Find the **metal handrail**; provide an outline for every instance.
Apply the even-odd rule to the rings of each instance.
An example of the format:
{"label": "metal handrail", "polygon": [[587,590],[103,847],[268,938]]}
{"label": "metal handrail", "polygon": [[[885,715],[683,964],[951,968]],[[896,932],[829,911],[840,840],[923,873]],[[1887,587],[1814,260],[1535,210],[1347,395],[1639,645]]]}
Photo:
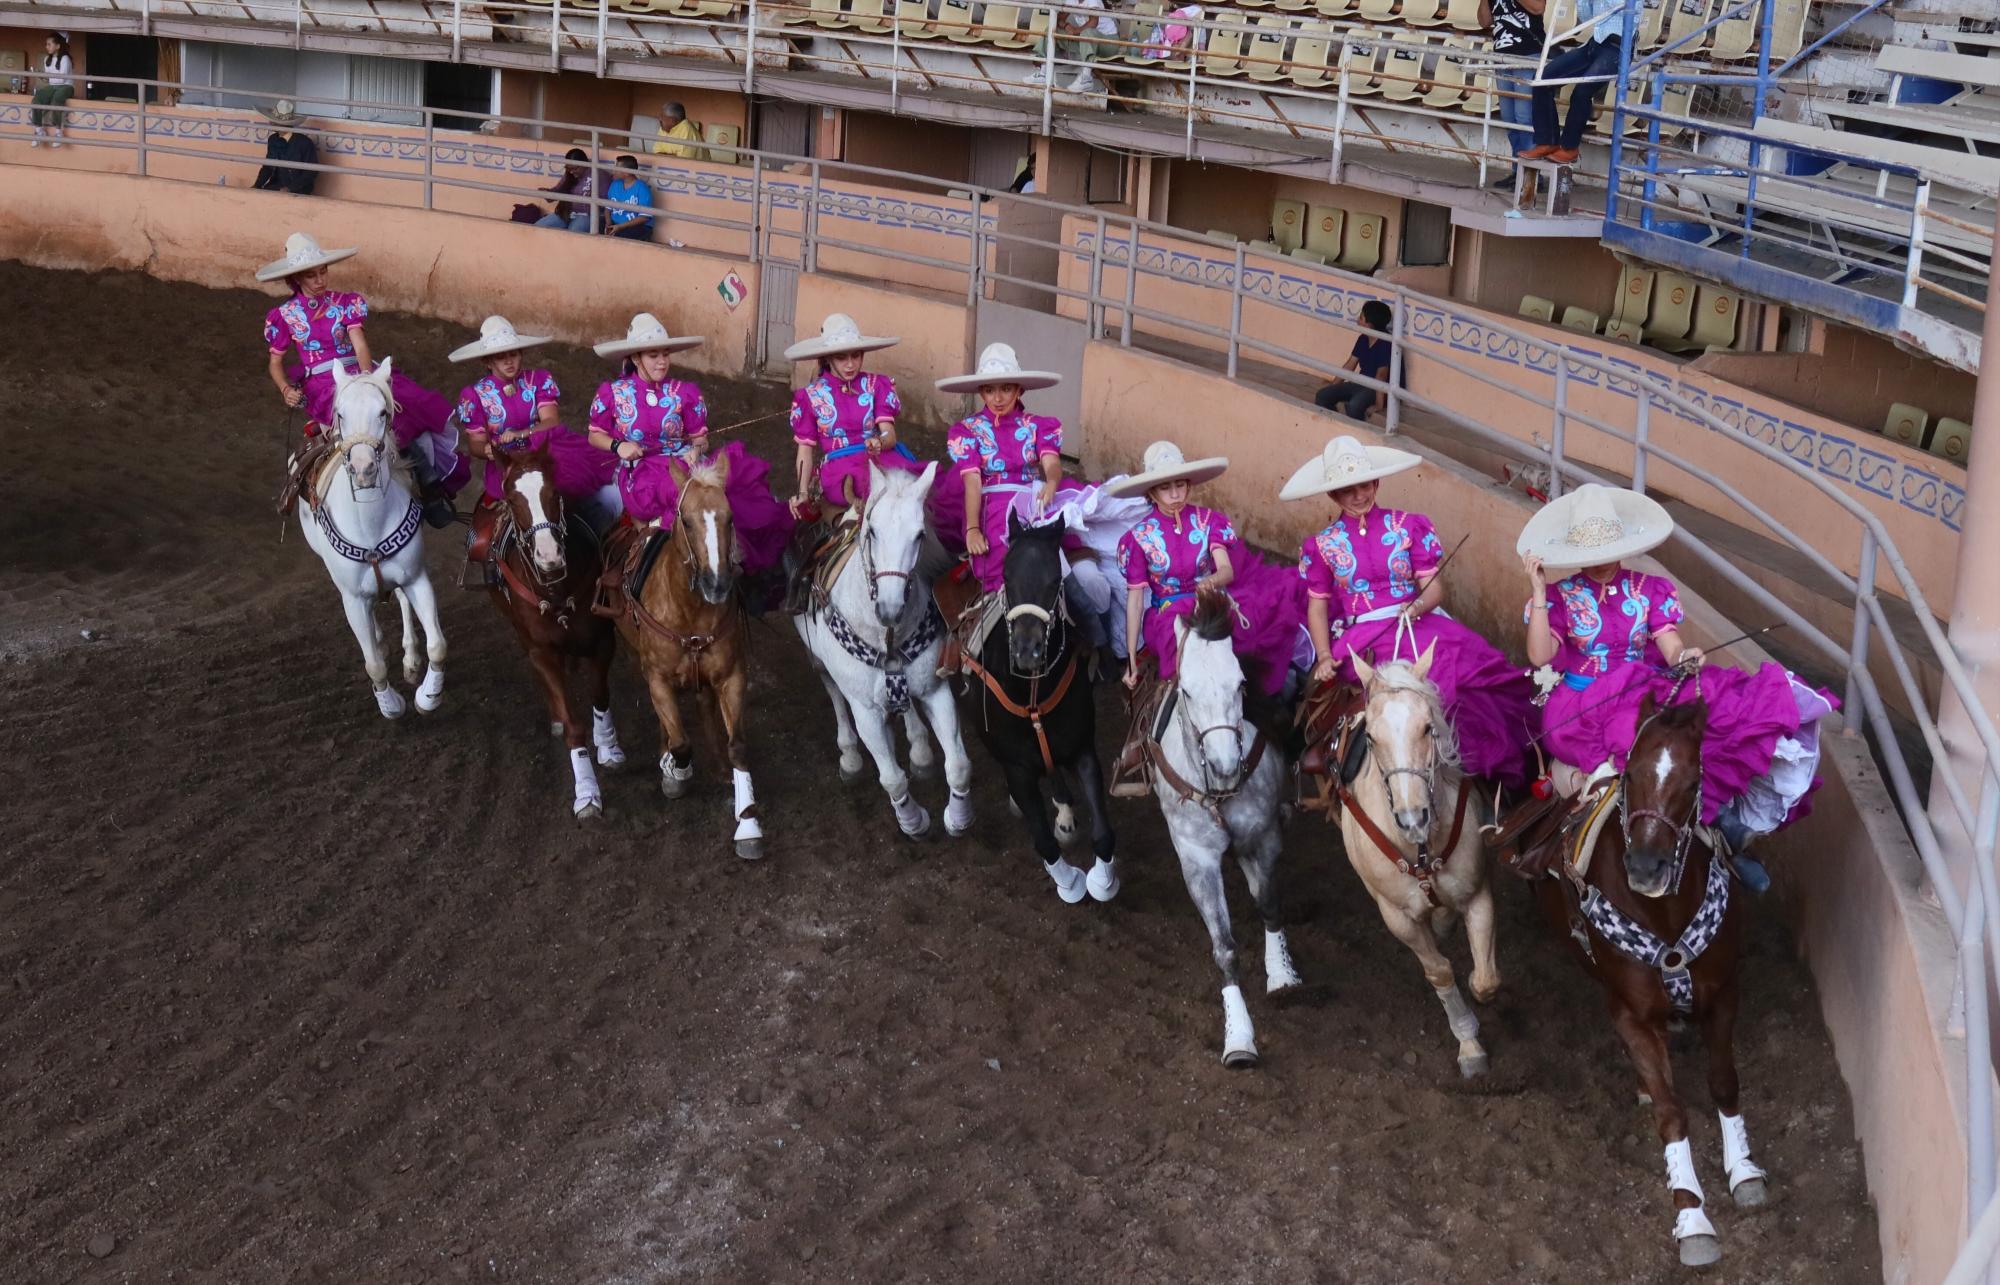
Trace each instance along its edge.
{"label": "metal handrail", "polygon": [[[1403,286],[1330,268],[1314,270],[1326,279],[1389,301],[1397,320],[1391,346],[1399,353],[1409,342],[1407,317],[1421,307],[1555,356],[1553,397],[1510,385],[1507,392],[1549,412],[1556,430],[1548,443],[1531,442],[1394,382],[1358,379],[1385,396],[1392,432],[1405,406],[1429,411],[1503,453],[1544,463],[1557,483],[1602,479],[1563,455],[1561,425],[1581,425],[1632,447],[1633,477],[1641,488],[1648,463],[1670,466],[1714,489],[1854,594],[1852,641],[1844,644],[1817,628],[1740,569],[1683,531],[1683,548],[1787,623],[1820,654],[1845,671],[1848,707],[1875,737],[1887,779],[1956,941],[1967,988],[1988,985],[2000,953],[1991,943],[2000,910],[1992,863],[2000,821],[2000,735],[1908,565],[1879,516],[1782,450],[1738,431],[1679,389],[1676,380],[1568,347],[1559,335],[1528,329]],[[751,165],[726,181],[750,188],[752,214],[744,219],[696,216],[651,206],[655,220],[699,223],[745,234],[745,257],[765,262],[772,235],[800,241],[798,264],[815,271],[820,248],[964,274],[969,302],[997,279],[1082,303],[1093,336],[1116,310],[1121,345],[1133,344],[1136,317],[1223,342],[1233,370],[1239,352],[1261,353],[1329,376],[1344,374],[1325,361],[1244,332],[1245,304],[1285,307],[1245,291],[1244,247],[1158,222],[890,170],[729,147]],[[1983,760],[1973,793],[1940,757],[1936,768],[1947,775],[1948,815],[1959,822],[1974,847],[1974,878],[1961,892],[1947,864],[1926,799],[1917,789],[1869,664],[1877,639],[1897,675],[1928,748],[1945,746],[1881,602],[1878,569],[1908,602],[1933,663],[1965,710]],[[1783,469],[1847,513],[1858,534],[1860,575],[1848,576],[1818,544],[1798,536],[1720,474],[1648,438],[1647,412],[1657,409],[1697,424]],[[820,219],[842,196],[826,184],[830,176],[886,179],[907,190],[965,189],[967,255],[960,259],[873,246],[821,234]],[[985,266],[989,248],[1011,242],[1049,244],[1042,239],[989,228],[980,206],[1001,197],[1026,202],[1095,226],[1088,289],[995,274]],[[1215,294],[1224,288],[1138,261],[1147,236],[1228,251],[1237,269],[1228,279],[1230,321],[1227,329],[1139,301],[1135,285],[1142,277]],[[1990,1033],[1983,1005],[1965,1004],[1969,1131],[1968,1206],[1983,1211],[1992,1193],[1992,1170],[1983,1149],[1992,1131]],[[166,82],[92,78],[134,87],[135,137],[72,139],[136,152],[139,174],[147,177],[148,154],[184,154],[257,165],[261,160],[148,139],[146,90],[212,89]],[[1633,391],[1638,415],[1630,431],[1572,404],[1567,390],[1582,371]],[[313,170],[358,173],[420,185],[426,209],[437,187],[545,197],[551,193],[439,174],[428,162],[422,174],[317,164]],[[393,134],[436,155],[439,114],[463,119],[468,113],[346,100],[345,106],[391,106],[422,116],[422,138]],[[1495,377],[1438,344],[1416,348],[1424,361],[1494,385]],[[603,156],[606,132],[595,126],[557,126],[590,138],[592,159]],[[773,228],[767,212],[797,208],[797,230]],[[1122,291],[1103,289],[1102,267],[1123,270]],[[594,193],[574,200],[600,210],[615,204]],[[275,99],[279,95],[228,90],[243,99]],[[544,156],[545,173],[562,167],[562,157]],[[365,133],[369,125],[351,121],[339,133]],[[1087,252],[1072,243],[1061,250],[1075,260]],[[804,167],[804,174],[778,173],[786,166]]]}

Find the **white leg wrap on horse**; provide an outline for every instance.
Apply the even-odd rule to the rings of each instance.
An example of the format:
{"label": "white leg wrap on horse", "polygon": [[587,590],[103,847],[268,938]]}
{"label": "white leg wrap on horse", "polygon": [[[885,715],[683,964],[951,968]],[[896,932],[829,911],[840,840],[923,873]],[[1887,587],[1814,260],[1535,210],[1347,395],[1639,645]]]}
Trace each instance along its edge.
{"label": "white leg wrap on horse", "polygon": [[405,703],[399,692],[394,687],[386,685],[374,689],[374,695],[378,703],[378,708],[384,717],[394,719],[402,716],[406,709]]}
{"label": "white leg wrap on horse", "polygon": [[626,756],[619,743],[611,711],[592,709],[592,736],[598,763],[607,766],[615,766],[625,763]]}
{"label": "white leg wrap on horse", "polygon": [[1086,873],[1059,857],[1055,862],[1045,864],[1045,869],[1055,884],[1060,897],[1065,903],[1075,904],[1083,900],[1087,894]]}
{"label": "white leg wrap on horse", "polygon": [[945,823],[948,830],[954,835],[963,834],[972,826],[974,815],[969,791],[954,790],[950,790],[945,813]]}
{"label": "white leg wrap on horse", "polygon": [[737,825],[734,837],[738,839],[762,837],[761,823],[755,814],[755,799],[752,778],[746,770],[734,769],[732,775],[735,811]]}
{"label": "white leg wrap on horse", "polygon": [[928,830],[930,823],[929,813],[907,793],[900,799],[891,799],[891,805],[900,830],[907,836],[921,835]]}
{"label": "white leg wrap on horse", "polygon": [[684,782],[692,779],[694,772],[692,756],[685,765],[676,764],[671,753],[663,753],[659,761],[659,766],[663,776],[669,777],[678,782]]}
{"label": "white leg wrap on horse", "polygon": [[601,806],[602,797],[590,751],[583,746],[570,751],[574,783],[573,813],[579,814],[591,806]]}
{"label": "white leg wrap on horse", "polygon": [[[1664,1152],[1670,1191],[1685,1191],[1695,1196],[1698,1201],[1704,1198],[1695,1169],[1690,1141],[1685,1139],[1665,1145]],[[1681,1234],[1677,1228],[1677,1237]]]}
{"label": "white leg wrap on horse", "polygon": [[1115,898],[1122,885],[1117,873],[1115,860],[1109,861],[1099,858],[1095,862],[1087,877],[1087,890],[1093,899],[1100,902],[1107,902]]}
{"label": "white leg wrap on horse", "polygon": [[1291,959],[1285,934],[1282,930],[1274,931],[1267,930],[1265,934],[1265,969],[1267,980],[1267,993],[1276,992],[1300,984],[1301,980]]}
{"label": "white leg wrap on horse", "polygon": [[1222,989],[1222,996],[1225,1013],[1225,1053],[1246,1052],[1255,1057],[1254,1028],[1239,985],[1230,985]]}
{"label": "white leg wrap on horse", "polygon": [[1746,1123],[1741,1115],[1732,1116],[1718,1111],[1722,1138],[1724,1162],[1729,1189],[1732,1193],[1744,1182],[1766,1178],[1766,1173],[1752,1161]]}
{"label": "white leg wrap on horse", "polygon": [[435,710],[441,703],[445,687],[445,677],[442,665],[434,662],[429,665],[422,683],[415,694],[415,703],[420,711],[427,712]]}
{"label": "white leg wrap on horse", "polygon": [[1471,1009],[1456,983],[1450,986],[1435,991],[1447,1015],[1450,1028],[1454,1037],[1460,1040],[1472,1040],[1477,1038],[1480,1026],[1477,1016]]}

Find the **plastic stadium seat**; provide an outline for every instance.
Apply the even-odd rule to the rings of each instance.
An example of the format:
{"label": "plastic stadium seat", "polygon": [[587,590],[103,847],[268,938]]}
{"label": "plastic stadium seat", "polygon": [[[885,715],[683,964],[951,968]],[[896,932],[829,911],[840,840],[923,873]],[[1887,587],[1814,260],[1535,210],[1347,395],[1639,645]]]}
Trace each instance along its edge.
{"label": "plastic stadium seat", "polygon": [[1965,462],[1969,451],[1971,428],[1969,424],[1953,418],[1939,418],[1925,447],[1931,454],[1961,463]]}
{"label": "plastic stadium seat", "polygon": [[1235,233],[1226,230],[1216,229],[1208,229],[1205,234],[1207,237],[1233,243],[1239,239]]}
{"label": "plastic stadium seat", "polygon": [[1274,257],[1281,257],[1285,254],[1284,248],[1273,242],[1262,240],[1255,240],[1247,243],[1247,251]]}
{"label": "plastic stadium seat", "polygon": [[1306,205],[1300,201],[1285,199],[1276,199],[1273,204],[1271,216],[1273,239],[1280,246],[1288,250],[1300,248],[1304,245],[1305,225],[1307,214]]}
{"label": "plastic stadium seat", "polygon": [[1645,325],[1645,334],[1648,342],[1684,340],[1691,327],[1695,286],[1687,277],[1663,272],[1658,275],[1653,295],[1652,311]]}
{"label": "plastic stadium seat", "polygon": [[1328,18],[1344,18],[1355,12],[1355,0],[1315,0],[1314,9],[1319,15]]}
{"label": "plastic stadium seat", "polygon": [[1417,27],[1443,26],[1446,21],[1444,0],[1403,0],[1400,17],[1405,24]]}
{"label": "plastic stadium seat", "polygon": [[1649,315],[1655,281],[1653,272],[1649,269],[1627,264],[1622,267],[1611,316],[1614,321],[1627,323],[1643,328]]}
{"label": "plastic stadium seat", "polygon": [[1339,259],[1346,220],[1346,211],[1340,207],[1313,205],[1309,207],[1304,242],[1304,247],[1321,255],[1330,262]]}
{"label": "plastic stadium seat", "polygon": [[1427,106],[1443,110],[1458,108],[1466,101],[1470,88],[1463,58],[1473,47],[1472,42],[1455,36],[1446,40],[1442,49],[1434,61],[1429,90],[1423,100]]}
{"label": "plastic stadium seat", "polygon": [[1740,296],[1734,291],[1722,286],[1704,283],[1698,287],[1690,341],[1696,347],[1703,350],[1714,348],[1729,349],[1735,347],[1737,322],[1741,301]]}
{"label": "plastic stadium seat", "polygon": [[1902,403],[1893,403],[1890,409],[1882,430],[1883,435],[1891,439],[1913,445],[1921,445],[1929,422],[1929,413],[1921,408]]}
{"label": "plastic stadium seat", "polygon": [[1021,6],[1014,4],[986,4],[980,26],[980,33],[985,42],[999,48],[1012,49],[1024,49],[1032,47],[1036,43],[1026,32],[1026,15]]}
{"label": "plastic stadium seat", "polygon": [[1423,46],[1427,43],[1421,37],[1405,36],[1397,46],[1385,47],[1381,73],[1381,91],[1384,98],[1393,101],[1410,101],[1422,96],[1426,89],[1423,73],[1425,57]]}
{"label": "plastic stadium seat", "polygon": [[1294,42],[1287,71],[1292,83],[1304,88],[1317,88],[1332,84],[1335,79],[1328,70],[1336,33],[1329,23],[1313,21],[1302,25]]}
{"label": "plastic stadium seat", "polygon": [[1577,306],[1569,306],[1564,309],[1560,324],[1564,328],[1591,334],[1596,334],[1602,321],[1597,313]]}
{"label": "plastic stadium seat", "polygon": [[[1669,15],[1666,37],[1669,43],[1689,35],[1706,24],[1713,15],[1714,0],[1676,0]],[[1677,50],[1678,54],[1693,55],[1698,53],[1702,40],[1695,40]]]}
{"label": "plastic stadium seat", "polygon": [[830,29],[847,27],[851,25],[849,18],[843,10],[841,0],[810,0],[809,7],[810,13],[806,20],[812,25]]}
{"label": "plastic stadium seat", "polygon": [[976,28],[971,0],[940,0],[936,26],[939,33],[952,43],[982,43],[982,37]]}
{"label": "plastic stadium seat", "polygon": [[1613,319],[1605,323],[1603,332],[1606,337],[1622,342],[1638,345],[1643,337],[1643,330],[1640,324]]}
{"label": "plastic stadium seat", "polygon": [[707,123],[701,127],[703,140],[709,145],[705,158],[720,164],[739,164],[740,158],[735,148],[739,146],[741,138],[740,127],[732,124]]}
{"label": "plastic stadium seat", "polygon": [[1554,318],[1554,304],[1550,299],[1524,294],[1518,312],[1522,317],[1551,323]]}
{"label": "plastic stadium seat", "polygon": [[1216,29],[1209,32],[1207,46],[1202,58],[1202,73],[1209,76],[1232,77],[1243,75],[1244,71],[1241,61],[1247,37],[1240,29]]}
{"label": "plastic stadium seat", "polygon": [[1359,213],[1348,216],[1342,240],[1342,252],[1338,260],[1338,267],[1360,273],[1371,273],[1381,264],[1383,239],[1386,228],[1386,215],[1371,213]]}
{"label": "plastic stadium seat", "polygon": [[1364,43],[1350,42],[1345,46],[1341,64],[1348,76],[1350,96],[1378,94],[1381,90],[1380,68],[1382,51],[1380,47]]}
{"label": "plastic stadium seat", "polygon": [[1356,10],[1360,18],[1373,22],[1387,22],[1395,20],[1401,0],[1358,0]]}
{"label": "plastic stadium seat", "polygon": [[935,28],[929,10],[929,0],[897,0],[895,11],[897,28],[902,38],[922,40],[936,39],[939,34]]}
{"label": "plastic stadium seat", "polygon": [[1284,79],[1288,73],[1284,63],[1286,47],[1293,30],[1291,20],[1281,15],[1271,14],[1261,16],[1254,20],[1255,33],[1251,36],[1246,53],[1245,73],[1252,82],[1270,83]]}
{"label": "plastic stadium seat", "polygon": [[849,0],[850,26],[861,31],[878,34],[890,32],[896,24],[888,14],[885,0]]}
{"label": "plastic stadium seat", "polygon": [[1327,261],[1325,256],[1304,248],[1297,248],[1289,251],[1289,257],[1306,262],[1318,265],[1325,265]]}
{"label": "plastic stadium seat", "polygon": [[1446,20],[1450,26],[1459,31],[1478,32],[1485,30],[1479,20],[1480,0],[1449,0],[1446,12]]}

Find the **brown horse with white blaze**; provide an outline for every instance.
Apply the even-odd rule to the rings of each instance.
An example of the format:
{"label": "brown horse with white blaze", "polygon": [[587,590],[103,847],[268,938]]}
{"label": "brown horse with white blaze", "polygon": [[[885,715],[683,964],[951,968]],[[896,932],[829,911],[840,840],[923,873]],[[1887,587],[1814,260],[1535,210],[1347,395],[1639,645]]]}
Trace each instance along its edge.
{"label": "brown horse with white blaze", "polygon": [[1734,1051],[1743,907],[1731,888],[1729,865],[1700,834],[1703,805],[1702,741],[1709,711],[1702,700],[1657,707],[1649,695],[1640,709],[1639,728],[1625,770],[1599,805],[1616,811],[1604,820],[1594,859],[1575,861],[1558,852],[1550,878],[1537,881],[1538,897],[1551,924],[1567,938],[1604,991],[1612,1019],[1640,1078],[1642,1097],[1653,1105],[1676,1213],[1674,1233],[1683,1265],[1714,1263],[1722,1254],[1719,1239],[1705,1211],[1688,1135],[1686,1112],[1672,1082],[1667,1040],[1669,1018],[1684,1015],[1699,1024],[1708,1053],[1708,1087],[1720,1119],[1723,1160],[1729,1192],[1738,1207],[1761,1206],[1768,1198],[1767,1175],[1751,1161],[1747,1129],[1739,1110],[1739,1083]]}
{"label": "brown horse with white blaze", "polygon": [[660,760],[662,791],[669,799],[683,797],[693,776],[693,750],[679,707],[679,693],[693,690],[719,714],[732,774],[735,852],[745,859],[761,858],[763,838],[749,765],[745,731],[748,675],[745,614],[736,591],[740,560],[727,496],[729,457],[720,455],[691,466],[670,464],[680,492],[675,511],[658,525],[666,542],[657,555],[658,563],[633,595],[628,571],[626,605],[617,626],[637,656],[660,723],[664,750]]}
{"label": "brown horse with white blaze", "polygon": [[[554,485],[552,463],[545,449],[502,453],[504,514],[492,545],[499,576],[488,592],[499,611],[512,625],[528,657],[556,728],[568,745],[574,781],[573,815],[582,820],[602,815],[602,797],[594,766],[615,766],[625,762],[610,711],[609,676],[618,638],[612,623],[590,613],[591,595],[601,570],[602,556],[597,539],[580,518],[573,521]],[[592,714],[588,734],[570,695],[567,672],[580,663],[587,671]]]}

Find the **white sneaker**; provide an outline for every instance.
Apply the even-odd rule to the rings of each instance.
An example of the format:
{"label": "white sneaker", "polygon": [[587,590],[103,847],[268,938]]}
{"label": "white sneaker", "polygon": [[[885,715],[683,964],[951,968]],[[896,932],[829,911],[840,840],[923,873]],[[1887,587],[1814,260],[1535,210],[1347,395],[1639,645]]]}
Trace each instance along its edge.
{"label": "white sneaker", "polygon": [[1045,863],[1045,869],[1055,883],[1059,895],[1066,904],[1075,904],[1083,900],[1087,894],[1087,877],[1085,872],[1059,857],[1054,863]]}
{"label": "white sneaker", "polygon": [[1106,87],[1092,72],[1086,71],[1079,74],[1068,87],[1070,93],[1099,95],[1106,93]]}
{"label": "white sneaker", "polygon": [[1048,83],[1048,77],[1047,68],[1038,68],[1027,77],[1025,83],[1038,86]]}

